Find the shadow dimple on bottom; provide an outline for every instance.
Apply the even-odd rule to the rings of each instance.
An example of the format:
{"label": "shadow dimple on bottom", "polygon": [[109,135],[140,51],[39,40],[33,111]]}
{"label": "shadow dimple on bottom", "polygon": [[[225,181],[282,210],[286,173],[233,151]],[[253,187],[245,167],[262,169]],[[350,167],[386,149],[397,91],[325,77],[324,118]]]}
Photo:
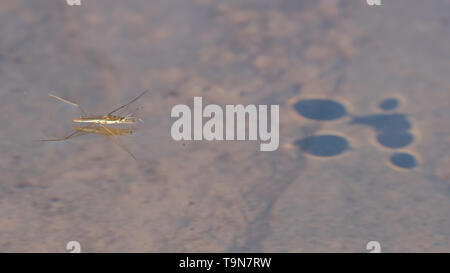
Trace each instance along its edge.
{"label": "shadow dimple on bottom", "polygon": [[301,100],[297,102],[294,106],[295,111],[299,114],[307,118],[314,120],[324,121],[335,120],[339,119],[346,115],[347,115],[347,111],[345,107],[340,103],[332,100],[324,99],[304,99],[306,100]]}
{"label": "shadow dimple on bottom", "polygon": [[396,154],[392,155],[390,159],[391,163],[398,167],[405,169],[411,169],[417,166],[417,162],[416,158],[412,155],[407,153],[394,153]]}
{"label": "shadow dimple on bottom", "polygon": [[409,145],[414,141],[414,137],[411,133],[407,132],[396,132],[392,133],[386,133],[378,135],[377,138],[378,142],[382,145],[389,148],[399,148],[404,147]]}
{"label": "shadow dimple on bottom", "polygon": [[341,154],[346,151],[349,147],[349,143],[347,139],[343,137],[334,135],[317,135],[308,137],[298,140],[294,144],[300,148],[304,152],[316,156],[324,157],[328,157],[335,156]]}
{"label": "shadow dimple on bottom", "polygon": [[382,101],[379,106],[382,110],[394,110],[399,104],[398,100],[394,98],[389,98]]}

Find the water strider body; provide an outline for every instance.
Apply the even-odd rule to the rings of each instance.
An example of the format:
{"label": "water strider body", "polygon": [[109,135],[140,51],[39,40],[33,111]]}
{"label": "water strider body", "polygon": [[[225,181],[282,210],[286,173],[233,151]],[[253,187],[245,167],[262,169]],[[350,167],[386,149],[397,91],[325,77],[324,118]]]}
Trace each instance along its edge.
{"label": "water strider body", "polygon": [[137,117],[126,117],[111,115],[102,115],[104,116],[99,115],[99,116],[80,117],[73,120],[74,122],[83,123],[90,123],[109,124],[133,124],[137,121]]}

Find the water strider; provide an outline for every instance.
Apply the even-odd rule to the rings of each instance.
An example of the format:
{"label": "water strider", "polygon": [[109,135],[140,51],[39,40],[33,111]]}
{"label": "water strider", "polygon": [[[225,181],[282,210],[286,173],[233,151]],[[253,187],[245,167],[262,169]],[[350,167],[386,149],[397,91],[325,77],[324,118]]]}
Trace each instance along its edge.
{"label": "water strider", "polygon": [[[48,95],[52,97],[69,104],[76,106],[82,112],[84,116],[72,120],[75,122],[90,123],[90,125],[74,127],[75,131],[63,138],[51,139],[45,139],[40,141],[62,141],[88,134],[95,134],[107,136],[115,143],[128,153],[137,161],[135,157],[120,140],[117,136],[124,135],[130,135],[134,133],[133,125],[139,119],[131,114],[125,116],[117,115],[112,115],[116,112],[126,107],[137,100],[149,91],[147,90],[129,102],[117,108],[105,115],[88,115],[79,104],[75,103],[52,94]],[[121,128],[106,126],[104,126],[110,124],[130,124],[130,128]]]}

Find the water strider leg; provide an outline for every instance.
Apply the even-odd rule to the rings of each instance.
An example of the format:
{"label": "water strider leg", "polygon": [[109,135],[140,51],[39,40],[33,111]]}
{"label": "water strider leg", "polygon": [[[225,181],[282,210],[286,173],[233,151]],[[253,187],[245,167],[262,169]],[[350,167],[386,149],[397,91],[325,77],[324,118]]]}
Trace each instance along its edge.
{"label": "water strider leg", "polygon": [[146,90],[138,96],[136,98],[129,102],[124,105],[121,106],[115,109],[106,115],[108,116],[112,115],[115,112],[129,105],[140,98],[141,97],[150,90]]}
{"label": "water strider leg", "polygon": [[[126,116],[125,114],[125,119],[133,120],[133,122],[136,122],[138,120],[142,121],[142,119],[136,117],[137,112],[141,110],[143,108],[142,106],[135,109],[136,110],[129,112]],[[117,115],[122,116],[123,116],[122,113],[123,110],[117,113]]]}
{"label": "water strider leg", "polygon": [[70,101],[57,96],[49,93],[48,95],[61,101],[72,105],[77,107],[83,114],[83,115],[88,116],[86,112],[82,109],[80,105]]}
{"label": "water strider leg", "polygon": [[102,124],[99,124],[111,135],[108,135],[113,142],[119,146],[124,150],[136,161],[137,161],[136,157],[134,156],[116,135],[107,127]]}
{"label": "water strider leg", "polygon": [[[86,132],[75,130],[77,131],[75,131],[69,135],[63,138],[52,139],[38,140],[39,141],[62,141],[66,140],[80,136],[82,136],[88,134],[88,132]],[[86,128],[91,127],[94,125],[92,124],[87,126],[86,127]]]}
{"label": "water strider leg", "polygon": [[67,136],[63,138],[50,139],[38,140],[39,141],[63,141],[80,136],[88,134],[87,132],[76,131]]}

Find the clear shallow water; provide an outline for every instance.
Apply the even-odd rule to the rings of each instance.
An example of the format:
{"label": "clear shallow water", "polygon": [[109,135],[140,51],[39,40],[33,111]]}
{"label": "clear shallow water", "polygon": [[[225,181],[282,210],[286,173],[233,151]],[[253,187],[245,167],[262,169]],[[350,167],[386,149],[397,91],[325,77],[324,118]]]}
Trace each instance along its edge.
{"label": "clear shallow water", "polygon": [[[0,9],[0,53],[0,152],[0,251],[65,251],[67,241],[78,240],[85,252],[182,251],[292,251],[345,252],[365,251],[366,242],[378,240],[383,251],[449,251],[450,161],[448,75],[450,71],[448,14],[450,9],[447,1],[414,1],[386,1],[382,8],[368,7],[361,1],[346,1],[345,5],[322,1],[153,1],[84,1],[81,7],[68,7],[59,1],[2,2]],[[174,142],[170,136],[170,110],[174,104],[192,104],[193,96],[202,96],[205,102],[219,104],[280,104],[280,148],[275,152],[260,152],[256,144],[248,142]],[[139,103],[143,120],[134,136],[123,140],[138,159],[137,164],[118,147],[99,136],[85,136],[63,143],[39,144],[31,140],[68,135],[72,129],[72,119],[79,116],[78,110],[55,101],[46,94],[50,92],[78,102],[91,114],[105,113],[136,96],[144,89],[152,90]]]}

